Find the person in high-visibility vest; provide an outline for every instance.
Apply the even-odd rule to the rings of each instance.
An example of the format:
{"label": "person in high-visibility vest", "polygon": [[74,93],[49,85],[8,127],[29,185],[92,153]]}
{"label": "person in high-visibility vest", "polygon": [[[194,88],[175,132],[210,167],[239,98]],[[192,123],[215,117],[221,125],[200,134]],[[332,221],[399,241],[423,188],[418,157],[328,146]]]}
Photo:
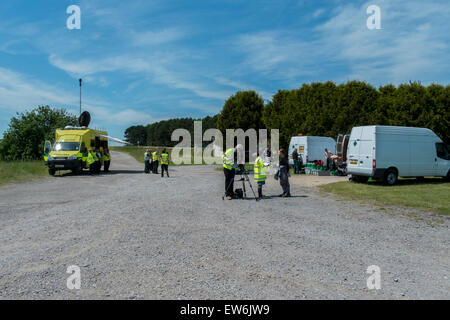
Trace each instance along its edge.
{"label": "person in high-visibility vest", "polygon": [[101,166],[101,158],[102,156],[100,150],[97,148],[95,151],[95,172],[98,174],[100,174]]}
{"label": "person in high-visibility vest", "polygon": [[109,172],[109,169],[111,161],[111,157],[110,152],[108,148],[107,147],[104,151],[104,172],[107,173]]}
{"label": "person in high-visibility vest", "polygon": [[164,148],[160,156],[161,166],[161,177],[164,177],[164,171],[166,171],[167,175],[168,178],[169,176],[168,170],[169,160],[169,154],[167,153],[165,148]]}
{"label": "person in high-visibility vest", "polygon": [[159,159],[158,155],[158,151],[154,151],[152,154],[152,162],[153,172],[154,174],[158,174],[158,170],[159,162],[158,157]]}
{"label": "person in high-visibility vest", "polygon": [[148,148],[144,154],[144,158],[145,166],[144,171],[146,174],[150,173],[150,158],[151,156],[150,152],[150,148],[149,150]]}
{"label": "person in high-visibility vest", "polygon": [[239,143],[235,148],[228,148],[222,156],[223,164],[225,179],[225,195],[227,200],[231,200],[234,195],[234,181],[238,159],[238,152],[242,152],[243,148]]}
{"label": "person in high-visibility vest", "polygon": [[263,161],[261,157],[261,152],[260,152],[254,163],[254,177],[255,181],[257,184],[258,194],[258,198],[261,199],[263,198],[262,190],[262,186],[265,184],[266,178],[266,166]]}
{"label": "person in high-visibility vest", "polygon": [[93,150],[91,149],[90,148],[87,159],[87,163],[89,167],[89,174],[92,175],[95,173],[95,165],[96,159],[95,161],[96,156]]}

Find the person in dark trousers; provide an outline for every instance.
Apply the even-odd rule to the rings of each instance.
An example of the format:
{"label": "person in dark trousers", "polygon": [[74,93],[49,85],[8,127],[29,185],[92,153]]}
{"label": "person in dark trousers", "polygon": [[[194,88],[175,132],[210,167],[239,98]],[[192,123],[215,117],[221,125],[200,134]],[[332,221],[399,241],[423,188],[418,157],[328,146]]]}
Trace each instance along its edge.
{"label": "person in dark trousers", "polygon": [[284,149],[280,149],[279,152],[280,159],[279,168],[279,174],[280,184],[283,190],[283,194],[279,195],[282,197],[291,197],[290,191],[289,176],[289,160],[286,152]]}
{"label": "person in dark trousers", "polygon": [[95,159],[95,172],[96,174],[100,174],[101,168],[101,153],[99,149],[97,148],[95,151],[96,158]]}
{"label": "person in dark trousers", "polygon": [[158,174],[159,161],[158,158],[159,157],[158,152],[156,149],[152,154],[152,166],[153,170],[151,171],[155,174]]}
{"label": "person in dark trousers", "polygon": [[239,144],[235,148],[231,148],[226,150],[222,157],[223,161],[223,167],[225,178],[225,195],[227,200],[232,200],[234,195],[234,181],[237,167],[238,163],[238,152],[242,152],[243,146]]}
{"label": "person in dark trousers", "polygon": [[164,177],[164,171],[167,173],[167,177],[169,177],[168,169],[169,161],[169,154],[167,153],[165,147],[162,152],[160,157],[161,165],[161,177]]}
{"label": "person in dark trousers", "polygon": [[144,154],[144,162],[145,164],[144,171],[146,174],[150,173],[150,155],[151,157],[150,151],[148,148]]}
{"label": "person in dark trousers", "polygon": [[294,174],[299,174],[300,172],[299,155],[296,148],[294,148],[292,155],[293,160],[294,164]]}
{"label": "person in dark trousers", "polygon": [[326,149],[325,150],[326,167],[326,170],[330,170],[331,164],[331,162],[332,158],[331,160],[332,153]]}
{"label": "person in dark trousers", "polygon": [[111,157],[110,152],[108,148],[107,147],[104,151],[104,172],[107,173],[109,172],[109,169],[111,161]]}

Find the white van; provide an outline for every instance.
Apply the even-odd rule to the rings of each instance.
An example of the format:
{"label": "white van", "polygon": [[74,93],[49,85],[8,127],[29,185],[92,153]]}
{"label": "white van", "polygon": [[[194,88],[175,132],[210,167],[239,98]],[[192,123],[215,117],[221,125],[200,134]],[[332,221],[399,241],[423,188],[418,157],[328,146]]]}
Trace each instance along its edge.
{"label": "white van", "polygon": [[296,148],[298,152],[302,157],[304,163],[311,162],[318,160],[323,160],[326,164],[325,153],[325,148],[335,154],[336,148],[336,141],[332,138],[328,137],[312,136],[295,136],[291,138],[288,152],[289,156],[289,162],[292,166],[293,162],[292,155],[294,148]]}
{"label": "white van", "polygon": [[406,177],[441,176],[449,178],[450,172],[450,160],[448,148],[432,130],[424,128],[389,126],[360,126],[352,129],[347,152],[348,157],[347,172],[352,175],[353,180],[361,182],[367,181],[369,177],[380,178],[387,184],[392,185],[396,183],[399,176]]}

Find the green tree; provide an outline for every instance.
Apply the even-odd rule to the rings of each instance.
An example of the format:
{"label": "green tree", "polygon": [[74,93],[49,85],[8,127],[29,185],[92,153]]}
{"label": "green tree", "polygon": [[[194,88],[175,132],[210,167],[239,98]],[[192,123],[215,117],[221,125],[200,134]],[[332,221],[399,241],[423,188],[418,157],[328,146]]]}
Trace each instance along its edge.
{"label": "green tree", "polygon": [[64,109],[54,109],[48,106],[40,106],[32,110],[21,113],[11,118],[9,127],[4,134],[0,144],[0,158],[3,160],[24,160],[41,159],[42,157],[45,140],[54,141],[55,130],[69,125],[77,125],[77,118],[73,115],[69,113]]}
{"label": "green tree", "polygon": [[217,122],[218,129],[225,133],[225,129],[236,129],[240,128],[246,130],[250,128],[257,130],[265,128],[262,118],[262,114],[264,106],[264,100],[254,91],[239,91],[234,95],[227,99],[218,117]]}
{"label": "green tree", "polygon": [[147,139],[147,131],[145,127],[141,125],[137,125],[139,126],[132,126],[126,129],[124,135],[126,141],[134,145],[146,145]]}

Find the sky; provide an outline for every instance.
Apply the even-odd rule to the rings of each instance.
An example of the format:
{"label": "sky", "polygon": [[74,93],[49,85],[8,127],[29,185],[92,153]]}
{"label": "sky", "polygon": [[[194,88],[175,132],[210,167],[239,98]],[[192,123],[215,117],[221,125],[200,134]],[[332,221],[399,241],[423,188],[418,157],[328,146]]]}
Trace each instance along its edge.
{"label": "sky", "polygon": [[[91,127],[107,129],[110,135],[122,138],[126,127],[177,117],[202,117],[219,113],[225,100],[239,90],[255,90],[268,102],[279,89],[299,88],[303,83],[331,80],[341,84],[351,80],[365,81],[376,86],[418,81],[426,85],[431,83],[450,84],[450,2],[446,0],[419,1],[415,0],[364,1],[314,0],[208,0],[186,0],[182,1],[160,0],[39,0],[1,0],[0,5],[0,134],[7,129],[10,118],[17,113],[43,105],[66,109],[74,114],[79,115],[79,78],[83,78],[83,109],[91,112]],[[81,11],[81,29],[68,29],[66,22],[71,15],[65,12],[70,5],[78,5]],[[368,29],[366,21],[371,15],[366,9],[371,5],[380,7],[381,29]]]}

